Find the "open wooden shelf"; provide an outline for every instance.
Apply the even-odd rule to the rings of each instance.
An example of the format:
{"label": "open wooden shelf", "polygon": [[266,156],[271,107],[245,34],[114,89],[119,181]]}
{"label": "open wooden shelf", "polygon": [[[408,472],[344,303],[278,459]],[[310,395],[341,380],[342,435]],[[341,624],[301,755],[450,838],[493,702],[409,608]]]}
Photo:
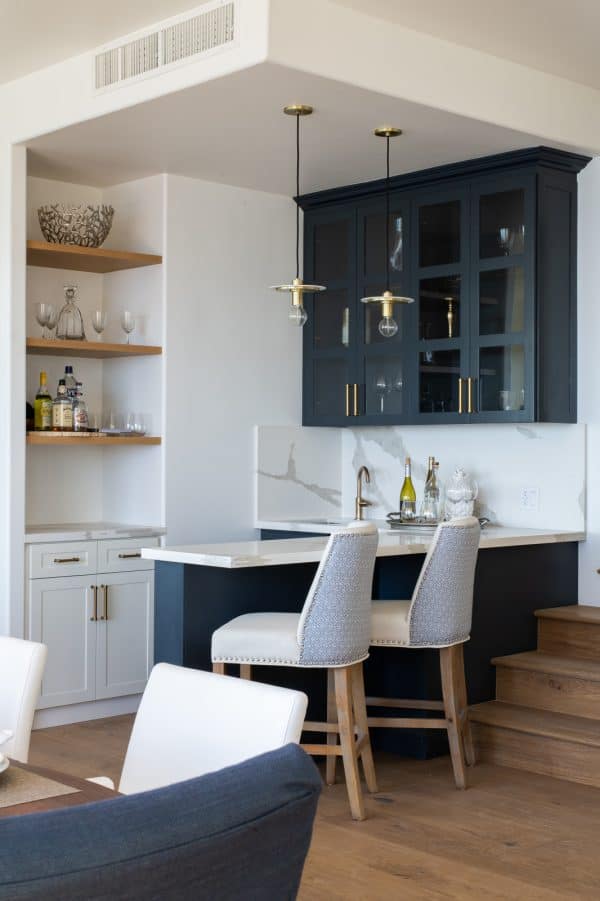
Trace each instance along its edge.
{"label": "open wooden shelf", "polygon": [[28,445],[38,446],[42,445],[59,447],[66,446],[100,446],[105,447],[130,445],[135,446],[143,445],[150,446],[161,445],[161,438],[157,436],[116,436],[94,433],[87,433],[79,434],[67,432],[28,432],[26,440]]}
{"label": "open wooden shelf", "polygon": [[134,357],[150,355],[161,355],[162,347],[158,346],[129,344],[123,343],[110,343],[98,341],[45,339],[39,338],[26,338],[26,350],[28,354],[58,356],[83,357],[100,359],[126,357]]}
{"label": "open wooden shelf", "polygon": [[162,264],[162,256],[151,254],[120,251],[102,248],[91,248],[72,245],[53,244],[41,241],[27,240],[27,264],[33,266],[98,273],[106,273]]}

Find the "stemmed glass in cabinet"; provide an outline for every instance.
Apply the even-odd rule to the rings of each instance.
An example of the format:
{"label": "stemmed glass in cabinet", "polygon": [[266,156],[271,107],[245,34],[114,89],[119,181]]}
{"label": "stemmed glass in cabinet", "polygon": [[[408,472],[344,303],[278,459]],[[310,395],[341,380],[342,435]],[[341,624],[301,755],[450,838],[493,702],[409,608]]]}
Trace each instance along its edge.
{"label": "stemmed glass in cabinet", "polygon": [[121,326],[123,330],[127,335],[127,339],[126,343],[130,345],[130,333],[134,331],[135,325],[135,317],[131,312],[127,311],[123,311],[121,314]]}

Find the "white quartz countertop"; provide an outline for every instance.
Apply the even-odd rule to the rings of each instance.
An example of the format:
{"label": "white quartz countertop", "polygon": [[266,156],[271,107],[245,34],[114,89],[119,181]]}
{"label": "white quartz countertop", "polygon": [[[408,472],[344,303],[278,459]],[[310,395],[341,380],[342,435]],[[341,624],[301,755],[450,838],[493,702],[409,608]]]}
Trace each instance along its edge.
{"label": "white quartz countertop", "polygon": [[166,529],[161,527],[141,526],[110,522],[83,522],[81,523],[66,523],[35,525],[30,525],[26,527],[24,539],[25,543],[35,543],[130,538],[141,538],[166,534]]}
{"label": "white quartz countertop", "polygon": [[[193,545],[142,549],[143,558],[159,561],[233,569],[315,562],[320,560],[328,539],[324,537]],[[482,531],[480,545],[481,549],[583,541],[586,533],[571,531],[562,532],[557,531],[488,526]],[[434,532],[418,533],[414,532],[390,533],[380,533],[377,557],[423,554],[427,552]]]}

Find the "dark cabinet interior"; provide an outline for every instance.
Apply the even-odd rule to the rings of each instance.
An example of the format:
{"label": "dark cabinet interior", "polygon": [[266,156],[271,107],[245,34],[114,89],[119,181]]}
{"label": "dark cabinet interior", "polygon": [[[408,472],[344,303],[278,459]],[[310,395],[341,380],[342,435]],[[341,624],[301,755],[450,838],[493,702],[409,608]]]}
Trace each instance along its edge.
{"label": "dark cabinet interior", "polygon": [[[535,148],[392,178],[388,223],[382,182],[353,186],[300,197],[305,226],[305,278],[327,286],[327,291],[307,298],[308,322],[304,329],[303,422],[307,425],[378,425],[456,422],[576,422],[576,286],[575,282],[577,174],[589,159],[549,148]],[[389,338],[380,331],[381,305],[361,302],[363,298],[381,295],[386,283],[386,226],[389,240],[392,292],[414,299],[410,304],[394,305],[393,316],[398,330]]]}

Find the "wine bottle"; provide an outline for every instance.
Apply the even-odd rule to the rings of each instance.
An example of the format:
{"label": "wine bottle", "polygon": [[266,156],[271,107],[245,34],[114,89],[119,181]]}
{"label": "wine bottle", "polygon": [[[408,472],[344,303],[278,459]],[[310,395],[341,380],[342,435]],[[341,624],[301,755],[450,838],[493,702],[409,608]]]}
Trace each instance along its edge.
{"label": "wine bottle", "polygon": [[405,462],[405,476],[400,495],[400,514],[402,520],[414,520],[416,515],[416,495],[411,476],[411,462],[410,457],[406,457]]}
{"label": "wine bottle", "polygon": [[51,430],[52,426],[52,409],[53,405],[51,396],[47,386],[47,375],[45,371],[40,371],[40,384],[34,400],[34,430],[45,431]]}
{"label": "wine bottle", "polygon": [[425,485],[423,502],[421,510],[421,518],[430,522],[437,522],[439,518],[440,496],[439,486],[437,476],[439,464],[431,458],[431,469]]}
{"label": "wine bottle", "polygon": [[57,397],[54,399],[52,407],[52,427],[53,431],[72,431],[73,427],[73,407],[71,399],[67,396],[67,390],[64,379],[60,379],[57,391]]}

